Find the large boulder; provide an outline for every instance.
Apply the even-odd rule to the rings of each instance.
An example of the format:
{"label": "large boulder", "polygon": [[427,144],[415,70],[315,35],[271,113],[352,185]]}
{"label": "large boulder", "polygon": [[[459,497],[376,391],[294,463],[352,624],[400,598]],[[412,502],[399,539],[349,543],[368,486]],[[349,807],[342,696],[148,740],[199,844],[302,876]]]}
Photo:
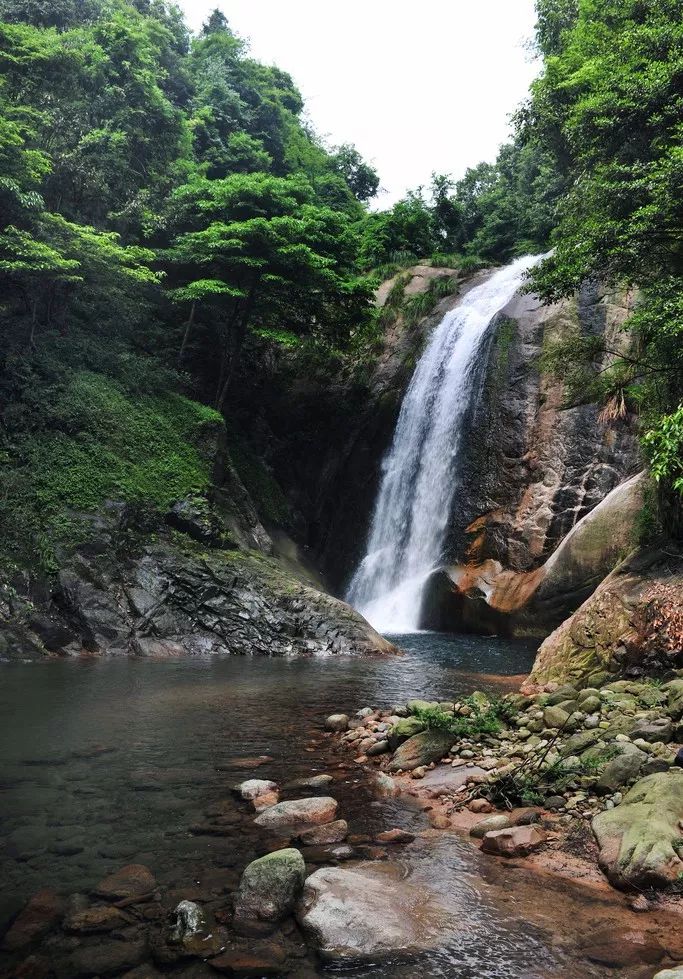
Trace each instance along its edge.
{"label": "large boulder", "polygon": [[426,730],[409,738],[401,744],[395,752],[389,767],[391,771],[403,770],[408,771],[441,759],[448,752],[454,741],[454,736],[439,730]]}
{"label": "large boulder", "polygon": [[[681,657],[681,646],[675,625],[683,613],[683,551],[672,542],[661,548],[652,548],[636,552],[620,564],[602,583],[588,600],[543,642],[539,650],[530,679],[536,684],[582,678],[599,671],[618,672],[628,668],[652,671],[677,665]],[[676,705],[676,687],[670,697]]]}
{"label": "large boulder", "polygon": [[683,770],[674,768],[669,771],[652,774],[638,781],[625,796],[620,806],[597,815],[591,823],[600,849],[599,862],[611,883],[622,888],[666,887],[678,879],[683,872],[683,834],[681,828],[683,817]]}
{"label": "large boulder", "polygon": [[326,867],[315,872],[306,880],[303,895],[297,910],[297,917],[303,929],[325,960],[344,964],[363,961],[379,961],[438,947],[446,938],[449,927],[456,926],[453,918],[434,896],[423,887],[418,887],[405,880],[401,868],[393,863],[372,863],[346,868]]}
{"label": "large boulder", "polygon": [[292,911],[303,886],[305,875],[305,862],[300,852],[292,847],[270,853],[250,863],[243,873],[235,900],[235,923],[239,925],[255,921],[275,923],[281,920]]}
{"label": "large boulder", "polygon": [[337,812],[338,805],[337,801],[330,797],[322,796],[282,802],[272,806],[263,811],[255,820],[256,824],[266,829],[277,829],[284,828],[301,831],[316,825],[328,823],[334,820]]}
{"label": "large boulder", "polygon": [[[376,633],[357,611],[316,587],[302,570],[263,554],[212,548],[201,554],[179,536],[161,528],[156,538],[137,537],[140,542],[135,551],[117,546],[129,528],[93,515],[92,541],[79,547],[59,568],[54,594],[41,596],[31,617],[17,608],[6,609],[0,600],[0,659],[38,659],[57,654],[79,655],[85,650],[92,654],[170,659],[183,656],[376,654],[396,652],[395,647]],[[118,556],[125,549],[126,561]]]}

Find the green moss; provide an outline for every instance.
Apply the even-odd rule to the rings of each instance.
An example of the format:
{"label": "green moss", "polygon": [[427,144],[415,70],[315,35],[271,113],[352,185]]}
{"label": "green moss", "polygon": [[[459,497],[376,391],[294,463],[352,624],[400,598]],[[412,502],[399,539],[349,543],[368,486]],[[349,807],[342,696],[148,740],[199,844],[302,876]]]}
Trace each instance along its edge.
{"label": "green moss", "polygon": [[289,508],[285,495],[276,479],[247,443],[240,439],[228,425],[228,435],[230,456],[237,473],[254,503],[260,518],[271,524],[286,528],[290,526],[291,520]]}
{"label": "green moss", "polygon": [[176,500],[192,492],[202,493],[209,487],[213,443],[223,418],[212,410],[177,394],[130,395],[116,382],[104,375],[81,371],[75,373],[46,408],[41,432],[21,434],[4,455],[4,493],[0,503],[0,525],[3,553],[20,557],[35,552],[48,571],[55,563],[55,548],[77,542],[86,532],[80,514],[97,509],[107,499],[126,502],[160,513]]}

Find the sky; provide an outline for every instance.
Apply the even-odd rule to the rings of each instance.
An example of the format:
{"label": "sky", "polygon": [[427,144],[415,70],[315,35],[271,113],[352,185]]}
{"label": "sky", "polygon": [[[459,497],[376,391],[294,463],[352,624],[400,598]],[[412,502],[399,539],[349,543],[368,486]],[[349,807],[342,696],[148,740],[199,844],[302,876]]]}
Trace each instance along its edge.
{"label": "sky", "polygon": [[306,100],[306,111],[317,132],[330,144],[353,143],[380,173],[382,192],[378,200],[379,207],[389,206],[409,189],[428,184],[433,171],[461,177],[469,166],[495,159],[498,146],[510,136],[509,116],[523,99],[538,68],[526,46],[533,33],[535,0],[365,0],[179,0],[191,27],[198,31],[210,11],[217,5],[227,17],[233,30],[250,42],[251,56],[289,72]]}

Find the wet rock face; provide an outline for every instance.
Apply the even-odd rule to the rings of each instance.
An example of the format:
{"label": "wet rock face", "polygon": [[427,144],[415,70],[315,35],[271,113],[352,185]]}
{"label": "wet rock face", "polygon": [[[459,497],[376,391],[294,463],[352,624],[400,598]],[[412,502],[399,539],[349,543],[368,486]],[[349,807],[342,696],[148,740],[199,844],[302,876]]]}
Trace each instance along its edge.
{"label": "wet rock face", "polygon": [[[344,603],[318,590],[284,570],[273,558],[235,551],[213,550],[205,553],[162,536],[162,541],[143,547],[136,555],[119,559],[109,549],[97,554],[90,548],[75,555],[59,573],[59,585],[52,604],[53,613],[65,626],[63,634],[70,640],[59,652],[78,656],[84,651],[105,655],[131,655],[158,658],[218,655],[312,655],[393,652],[393,647],[374,632],[361,616]],[[23,627],[21,643],[17,643],[14,624],[4,627],[0,619],[0,659],[3,644],[15,650],[14,658],[37,658],[49,654],[38,637]]]}
{"label": "wet rock face", "polygon": [[576,299],[545,307],[532,296],[518,294],[502,312],[492,347],[486,386],[470,440],[471,448],[459,500],[466,500],[464,511],[454,519],[452,541],[455,554],[497,559],[507,568],[526,572],[543,562],[583,515],[587,514],[618,484],[641,468],[633,417],[607,424],[598,420],[599,408],[589,404],[565,409],[562,381],[539,373],[538,359],[545,344],[579,331],[585,335],[604,335],[613,347],[623,346],[625,339],[620,327],[631,312],[634,297],[630,294],[607,293],[596,285],[585,285]]}
{"label": "wet rock face", "polygon": [[602,421],[596,404],[565,408],[563,382],[540,372],[538,361],[546,343],[576,333],[605,335],[614,350],[626,343],[620,327],[631,311],[633,296],[604,293],[595,286],[585,286],[577,299],[543,308],[533,296],[516,296],[499,317],[491,334],[490,359],[478,409],[473,419],[452,519],[447,555],[456,571],[449,583],[436,577],[425,605],[425,626],[511,635],[517,625],[511,614],[526,606],[537,591],[541,600],[528,611],[522,627],[544,633],[577,608],[632,545],[621,546],[630,526],[623,511],[619,539],[599,527],[586,531],[560,564],[541,575],[539,570],[575,526],[622,483],[642,469],[633,417]]}
{"label": "wet rock face", "polygon": [[681,841],[681,821],[683,817],[683,770],[673,768],[668,772],[652,774],[638,781],[626,795],[618,807],[601,813],[594,818],[592,825],[600,849],[599,862],[613,886],[625,888],[665,887],[678,880],[683,870],[683,864],[677,842]]}
{"label": "wet rock face", "polygon": [[445,938],[448,926],[454,927],[453,919],[437,902],[435,897],[405,881],[400,868],[393,863],[380,864],[361,864],[349,869],[327,867],[319,870],[307,878],[297,914],[300,925],[315,945],[323,959],[331,962],[346,963],[381,960],[397,955],[406,955],[437,947]]}

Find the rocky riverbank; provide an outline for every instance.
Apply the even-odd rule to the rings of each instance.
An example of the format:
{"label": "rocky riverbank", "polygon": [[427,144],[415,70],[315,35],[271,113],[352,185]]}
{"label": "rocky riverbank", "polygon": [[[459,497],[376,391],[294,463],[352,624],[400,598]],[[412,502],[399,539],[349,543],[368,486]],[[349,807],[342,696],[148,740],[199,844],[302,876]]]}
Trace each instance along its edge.
{"label": "rocky riverbank", "polygon": [[[683,671],[676,671],[663,682],[618,679],[607,673],[594,673],[578,686],[553,684],[497,699],[478,692],[452,703],[414,700],[385,711],[363,708],[356,716],[333,715],[325,722],[360,766],[376,766],[426,809],[433,828],[463,832],[487,855],[523,861],[540,872],[553,873],[603,891],[610,884],[627,893],[630,906],[638,912],[683,912]],[[627,965],[640,953],[615,949],[601,953],[609,965]],[[683,943],[672,939],[665,951],[673,961],[683,960]]]}

